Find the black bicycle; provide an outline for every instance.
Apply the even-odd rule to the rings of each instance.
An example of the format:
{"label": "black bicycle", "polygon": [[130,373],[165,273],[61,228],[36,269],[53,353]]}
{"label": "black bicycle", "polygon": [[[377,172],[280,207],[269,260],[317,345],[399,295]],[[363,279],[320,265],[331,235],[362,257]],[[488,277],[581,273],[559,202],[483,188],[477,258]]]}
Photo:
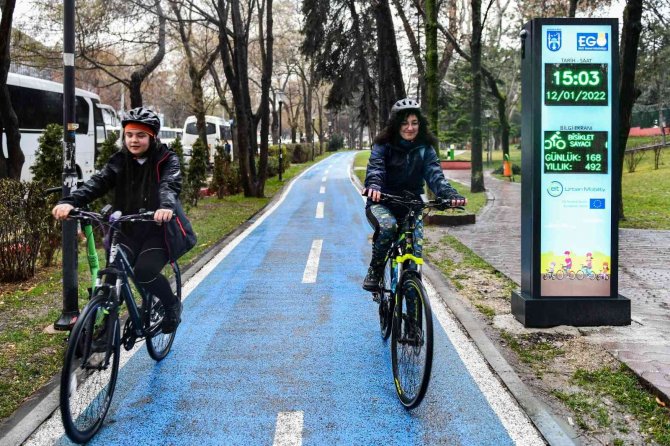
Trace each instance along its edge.
{"label": "black bicycle", "polygon": [[[100,214],[75,208],[69,213],[70,218],[95,222],[102,227],[110,241],[107,267],[98,272],[94,294],[82,311],[70,334],[64,360],[60,386],[60,406],[63,425],[68,436],[73,442],[84,443],[91,439],[101,427],[110,406],[118,375],[120,354],[120,347],[130,350],[138,340],[146,339],[146,347],[151,358],[158,361],[166,357],[170,350],[176,333],[165,334],[161,331],[164,309],[159,298],[147,292],[137,284],[128,258],[117,238],[121,223],[154,221],[152,212],[122,216],[117,212],[109,216],[109,206]],[[181,301],[181,279],[178,265],[175,261],[172,265],[175,275],[176,295]],[[126,304],[128,314],[122,331],[120,316],[122,303]],[[131,282],[141,297],[141,306],[136,305]],[[115,281],[115,285],[108,284],[105,280],[108,276]]]}
{"label": "black bicycle", "polygon": [[402,404],[409,409],[417,407],[424,397],[429,383],[432,365],[433,349],[433,327],[432,312],[428,296],[422,282],[421,267],[424,258],[416,255],[414,248],[414,232],[418,219],[423,217],[423,210],[431,208],[443,210],[450,207],[447,201],[439,200],[431,201],[417,198],[413,195],[401,196],[382,194],[381,203],[399,205],[407,208],[407,214],[403,221],[398,222],[400,230],[386,257],[385,269],[377,292],[373,292],[373,299],[379,303],[379,319],[381,334],[384,341],[391,335],[391,345],[392,367],[396,392]]}

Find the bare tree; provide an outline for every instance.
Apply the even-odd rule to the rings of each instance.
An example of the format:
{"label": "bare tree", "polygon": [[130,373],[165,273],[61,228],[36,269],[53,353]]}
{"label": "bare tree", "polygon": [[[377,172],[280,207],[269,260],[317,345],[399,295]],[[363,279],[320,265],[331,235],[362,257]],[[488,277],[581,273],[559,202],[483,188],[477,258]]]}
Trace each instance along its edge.
{"label": "bare tree", "polygon": [[10,46],[13,16],[15,7],[15,0],[0,0],[0,7],[2,14],[0,21],[0,129],[5,129],[7,144],[7,157],[5,157],[1,146],[2,142],[0,137],[0,178],[8,178],[19,180],[25,157],[20,146],[20,135],[18,119],[11,103],[7,81],[10,62]]}
{"label": "bare tree", "polygon": [[[273,0],[247,0],[244,4],[239,0],[214,0],[210,3],[211,9],[207,10],[201,3],[193,0],[183,0],[187,5],[217,30],[219,39],[218,47],[223,65],[225,77],[232,94],[235,111],[236,143],[238,147],[240,171],[245,196],[263,197],[267,170],[269,119],[269,93],[271,80],[273,59]],[[253,112],[250,90],[249,65],[249,47],[251,24],[256,19],[256,37],[259,47],[259,52],[262,63],[260,101],[257,112]],[[258,169],[255,161],[256,151],[260,148],[260,155]],[[258,145],[256,133],[260,123],[260,147]]]}
{"label": "bare tree", "polygon": [[[204,29],[203,48],[196,48],[196,38],[193,31],[193,23],[192,18],[183,19],[180,5],[175,1],[171,0],[170,3],[171,8],[176,18],[177,27],[188,65],[188,71],[191,82],[192,108],[193,112],[196,117],[196,126],[200,140],[207,146],[206,111],[202,82],[204,77],[210,70],[218,54],[218,50],[217,45],[211,45]],[[210,153],[208,153],[206,159],[210,159]]]}
{"label": "bare tree", "polygon": [[[116,2],[112,5],[108,4],[90,4],[88,8],[77,8],[77,37],[78,57],[88,64],[80,68],[101,70],[114,80],[126,86],[130,94],[131,108],[143,105],[142,85],[163,60],[166,50],[166,19],[160,0],[154,0],[150,5],[145,2]],[[135,35],[127,36],[131,29]],[[133,68],[128,75],[128,68]],[[151,57],[143,56],[152,53]],[[110,40],[110,36],[118,36]],[[146,17],[153,18],[147,21]]]}

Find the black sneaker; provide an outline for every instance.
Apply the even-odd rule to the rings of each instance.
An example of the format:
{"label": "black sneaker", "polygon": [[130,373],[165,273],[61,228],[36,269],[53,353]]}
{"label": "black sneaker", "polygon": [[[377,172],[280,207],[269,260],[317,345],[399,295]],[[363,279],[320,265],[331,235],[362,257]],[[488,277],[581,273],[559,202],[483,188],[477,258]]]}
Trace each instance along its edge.
{"label": "black sneaker", "polygon": [[381,277],[381,271],[370,266],[367,273],[362,286],[364,290],[372,292],[378,291],[380,287],[379,288]]}
{"label": "black sneaker", "polygon": [[182,302],[178,302],[173,305],[165,308],[163,319],[161,325],[161,329],[164,334],[172,333],[176,330],[178,326],[181,321],[180,317],[182,309]]}

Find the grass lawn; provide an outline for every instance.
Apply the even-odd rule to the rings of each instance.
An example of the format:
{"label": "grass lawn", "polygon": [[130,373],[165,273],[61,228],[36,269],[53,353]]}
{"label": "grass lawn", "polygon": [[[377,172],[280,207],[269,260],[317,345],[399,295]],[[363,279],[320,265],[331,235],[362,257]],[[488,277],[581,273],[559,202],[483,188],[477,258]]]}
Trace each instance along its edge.
{"label": "grass lawn", "polygon": [[[10,415],[26,399],[60,371],[67,333],[47,334],[44,329],[52,324],[60,313],[62,299],[61,282],[61,265],[47,268],[40,268],[33,279],[21,283],[3,284],[0,293],[0,387],[0,420]],[[198,236],[198,245],[180,259],[180,265],[185,266],[199,254],[217,242],[262,208],[282,186],[313,163],[295,164],[285,171],[283,177],[285,181],[280,183],[276,176],[266,181],[265,192],[266,198],[246,198],[241,195],[226,197],[220,200],[215,197],[208,197],[201,200],[196,208],[191,208],[187,213]],[[81,243],[79,261],[79,304],[81,309],[87,300],[87,288],[90,284],[90,276],[83,246]],[[331,154],[318,156],[317,162]],[[103,259],[103,252],[99,249],[99,257]]]}

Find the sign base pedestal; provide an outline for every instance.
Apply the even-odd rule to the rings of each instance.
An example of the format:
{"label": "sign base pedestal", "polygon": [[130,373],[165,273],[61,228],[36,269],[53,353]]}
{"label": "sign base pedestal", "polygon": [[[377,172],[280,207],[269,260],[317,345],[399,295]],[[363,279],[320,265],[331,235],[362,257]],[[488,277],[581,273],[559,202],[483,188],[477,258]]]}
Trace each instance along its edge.
{"label": "sign base pedestal", "polygon": [[527,328],[543,328],[561,325],[576,326],[622,326],[631,324],[631,303],[629,299],[619,295],[615,298],[607,297],[551,297],[533,298],[526,293],[513,291],[511,299],[513,316]]}

